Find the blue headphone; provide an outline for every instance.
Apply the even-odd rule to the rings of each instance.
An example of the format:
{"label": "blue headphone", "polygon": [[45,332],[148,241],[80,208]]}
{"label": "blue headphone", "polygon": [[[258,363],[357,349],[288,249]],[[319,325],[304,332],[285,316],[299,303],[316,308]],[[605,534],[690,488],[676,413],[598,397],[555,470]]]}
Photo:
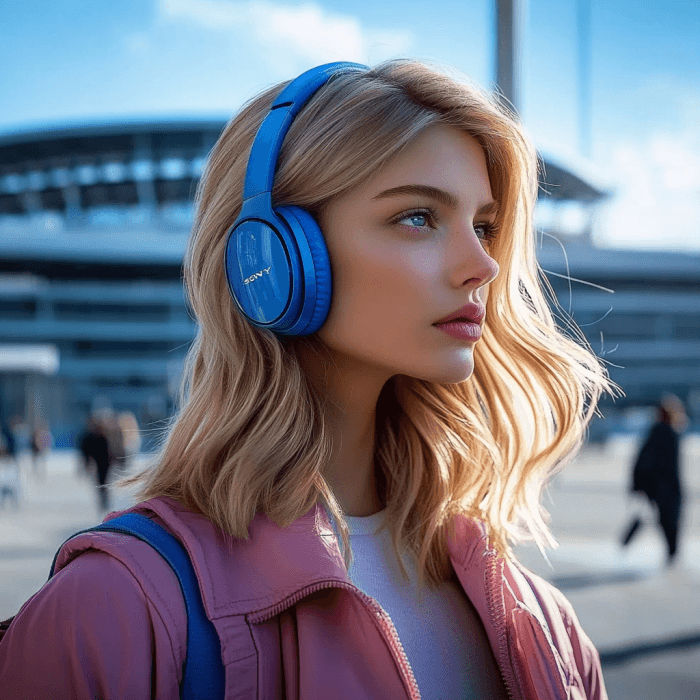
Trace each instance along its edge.
{"label": "blue headphone", "polygon": [[240,214],[228,232],[225,253],[225,265],[228,287],[235,304],[252,325],[286,336],[310,335],[320,328],[328,316],[332,293],[330,259],[320,227],[309,212],[294,206],[273,208],[271,192],[279,152],[292,120],[314,93],[336,74],[369,69],[363,65],[345,62],[337,62],[319,66],[304,73],[291,82],[276,98],[257,133],[250,152],[244,183],[242,208]]}

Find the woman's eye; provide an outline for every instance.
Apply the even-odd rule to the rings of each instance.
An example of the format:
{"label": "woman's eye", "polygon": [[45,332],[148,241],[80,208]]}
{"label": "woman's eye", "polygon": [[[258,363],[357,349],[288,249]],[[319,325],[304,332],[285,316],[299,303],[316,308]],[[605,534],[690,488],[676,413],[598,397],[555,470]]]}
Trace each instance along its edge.
{"label": "woman's eye", "polygon": [[422,227],[427,225],[427,216],[420,214],[416,214],[405,218],[403,221],[408,221],[410,226],[418,227]]}
{"label": "woman's eye", "polygon": [[494,240],[497,234],[497,229],[496,224],[489,222],[485,222],[474,225],[474,229],[480,239],[488,242]]}
{"label": "woman's eye", "polygon": [[434,218],[430,212],[413,212],[400,215],[395,221],[395,223],[413,228],[433,228]]}

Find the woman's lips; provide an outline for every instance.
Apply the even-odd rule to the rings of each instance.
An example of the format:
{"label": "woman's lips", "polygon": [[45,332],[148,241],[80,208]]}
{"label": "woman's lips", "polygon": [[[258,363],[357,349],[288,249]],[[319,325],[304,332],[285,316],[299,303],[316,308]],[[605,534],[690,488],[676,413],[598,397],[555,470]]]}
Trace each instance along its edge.
{"label": "woman's lips", "polygon": [[471,342],[477,341],[481,338],[482,330],[480,324],[463,320],[456,320],[433,325],[456,339]]}
{"label": "woman's lips", "polygon": [[464,305],[459,309],[452,313],[444,317],[433,325],[446,323],[454,321],[458,321],[471,322],[480,324],[483,323],[486,313],[486,309],[484,304],[471,302]]}

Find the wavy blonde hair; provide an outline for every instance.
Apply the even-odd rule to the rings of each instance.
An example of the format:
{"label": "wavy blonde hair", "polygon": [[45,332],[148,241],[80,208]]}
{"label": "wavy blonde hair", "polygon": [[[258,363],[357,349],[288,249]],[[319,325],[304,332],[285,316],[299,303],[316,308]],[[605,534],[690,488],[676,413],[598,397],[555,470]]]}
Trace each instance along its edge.
{"label": "wavy blonde hair", "polygon": [[[495,98],[473,84],[416,61],[394,59],[362,72],[338,75],[317,91],[292,123],[280,153],[273,191],[275,205],[300,205],[320,218],[329,203],[371,177],[431,124],[449,124],[476,138],[485,152],[493,196],[501,204],[497,222],[501,233],[488,252],[499,262],[501,274],[491,283],[485,331],[475,350],[475,372],[466,382],[445,385],[397,374],[384,386],[377,404],[375,465],[395,549],[415,556],[421,584],[436,585],[452,576],[445,534],[450,517],[458,512],[481,519],[487,526],[491,543],[502,555],[513,556],[511,544],[533,539],[544,554],[544,545],[556,546],[540,501],[547,479],[577,453],[602,391],[615,391],[605,369],[572,321],[573,338],[557,326],[544,295],[552,292],[537,263],[532,221],[537,192],[537,158],[533,146],[513,115]],[[209,156],[198,190],[196,216],[184,263],[184,282],[199,329],[187,357],[179,407],[152,467],[129,481],[140,484],[139,499],[168,496],[203,514],[234,537],[247,539],[250,522],[259,510],[280,526],[287,527],[321,499],[337,521],[348,566],[352,555],[343,513],[322,474],[333,450],[324,399],[303,371],[295,353],[300,344],[317,342],[315,338],[281,338],[251,325],[241,316],[228,293],[223,263],[226,233],[240,211],[248,153],[260,123],[285,82],[253,98],[227,125]]]}

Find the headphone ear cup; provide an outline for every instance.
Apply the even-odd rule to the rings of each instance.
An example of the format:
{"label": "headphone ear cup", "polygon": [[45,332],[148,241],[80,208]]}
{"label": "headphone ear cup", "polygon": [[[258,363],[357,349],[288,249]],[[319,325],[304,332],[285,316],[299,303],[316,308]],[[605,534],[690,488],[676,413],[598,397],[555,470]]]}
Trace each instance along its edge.
{"label": "headphone ear cup", "polygon": [[332,288],[330,259],[324,237],[316,220],[309,212],[298,206],[275,207],[274,212],[284,221],[292,232],[300,254],[303,280],[303,297],[298,319],[286,333],[292,335],[310,335],[321,328],[329,313],[332,294]]}

